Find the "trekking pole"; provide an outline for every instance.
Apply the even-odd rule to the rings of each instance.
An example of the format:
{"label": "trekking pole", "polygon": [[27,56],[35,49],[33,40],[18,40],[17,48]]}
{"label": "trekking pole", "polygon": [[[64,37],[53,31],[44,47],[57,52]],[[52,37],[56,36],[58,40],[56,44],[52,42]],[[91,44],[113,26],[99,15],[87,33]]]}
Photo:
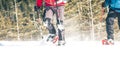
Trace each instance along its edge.
{"label": "trekking pole", "polygon": [[[102,26],[103,18],[104,13],[105,15],[105,8],[102,8],[101,12],[100,21],[101,24],[100,27]],[[108,46],[107,39],[103,39],[102,41],[102,45],[106,45],[107,44]]]}
{"label": "trekking pole", "polygon": [[40,33],[42,40],[44,38],[43,33],[43,29],[42,29],[44,17],[44,8],[45,4],[44,0],[42,0],[42,6],[41,7],[37,9],[37,14],[38,20],[37,20]]}
{"label": "trekking pole", "polygon": [[55,14],[56,12],[56,17],[57,25],[56,23],[57,27],[56,32],[57,30],[56,34],[57,32],[57,36],[54,38],[53,43],[57,43],[55,42],[59,39],[59,35],[58,24],[60,24],[60,20],[58,18],[58,10],[57,12],[58,9],[57,0],[55,0],[56,5]]}
{"label": "trekking pole", "polygon": [[46,1],[42,0],[42,8],[40,12],[41,14],[40,13],[39,18],[41,18],[41,24],[42,26],[40,28],[40,32],[42,39],[44,38],[43,33],[43,29],[42,29],[44,18],[44,12],[45,2]]}
{"label": "trekking pole", "polygon": [[105,9],[103,7],[101,11],[100,22],[104,21],[103,20],[103,16],[105,13]]}

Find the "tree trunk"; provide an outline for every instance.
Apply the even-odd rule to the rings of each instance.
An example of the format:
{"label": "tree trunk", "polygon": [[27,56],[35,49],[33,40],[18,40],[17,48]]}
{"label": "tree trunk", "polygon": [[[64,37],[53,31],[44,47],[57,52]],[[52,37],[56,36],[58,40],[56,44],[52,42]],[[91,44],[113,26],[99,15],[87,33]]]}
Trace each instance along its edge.
{"label": "tree trunk", "polygon": [[16,18],[17,26],[16,24],[17,28],[17,39],[20,40],[19,28],[18,23],[18,16],[17,9],[17,5],[16,0],[14,0],[15,4],[15,6]]}
{"label": "tree trunk", "polygon": [[93,18],[93,14],[92,9],[91,0],[90,1],[90,11],[91,21],[90,25],[91,23],[90,27],[91,25],[91,37],[93,41],[94,39],[94,29]]}

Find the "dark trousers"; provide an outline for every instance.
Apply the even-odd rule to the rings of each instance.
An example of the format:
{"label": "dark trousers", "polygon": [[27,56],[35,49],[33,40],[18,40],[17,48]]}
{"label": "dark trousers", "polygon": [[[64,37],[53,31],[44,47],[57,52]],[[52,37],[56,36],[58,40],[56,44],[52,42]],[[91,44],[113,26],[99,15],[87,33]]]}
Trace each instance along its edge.
{"label": "dark trousers", "polygon": [[110,9],[106,19],[106,29],[107,35],[107,39],[113,39],[114,41],[114,26],[113,28],[114,23],[114,19],[117,18],[118,18],[118,22],[119,28],[120,30],[120,13],[119,13],[115,11]]}
{"label": "dark trousers", "polygon": [[[52,22],[54,18],[55,17],[56,17],[56,24],[62,24],[63,26],[64,14],[64,6],[58,6],[58,8],[54,7],[46,6],[46,8],[44,14],[44,21],[47,21],[48,25],[47,27],[49,31],[50,34],[56,34],[56,31],[54,26]],[[64,31],[61,31],[59,28],[58,31],[59,40],[65,40],[64,33]],[[54,16],[54,15],[55,15],[56,16]]]}

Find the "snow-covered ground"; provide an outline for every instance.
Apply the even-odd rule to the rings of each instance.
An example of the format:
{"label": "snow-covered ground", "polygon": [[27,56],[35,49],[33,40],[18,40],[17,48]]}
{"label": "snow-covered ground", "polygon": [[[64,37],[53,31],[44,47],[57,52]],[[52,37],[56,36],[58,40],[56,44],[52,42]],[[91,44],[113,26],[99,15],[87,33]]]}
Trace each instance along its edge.
{"label": "snow-covered ground", "polygon": [[47,44],[43,41],[0,41],[0,80],[120,80],[120,54],[119,49],[120,51],[120,45],[116,45],[120,42],[116,42],[116,44],[111,46],[104,46],[98,41],[73,41],[69,39],[67,42],[68,43],[64,46],[57,46],[49,44],[50,45]]}

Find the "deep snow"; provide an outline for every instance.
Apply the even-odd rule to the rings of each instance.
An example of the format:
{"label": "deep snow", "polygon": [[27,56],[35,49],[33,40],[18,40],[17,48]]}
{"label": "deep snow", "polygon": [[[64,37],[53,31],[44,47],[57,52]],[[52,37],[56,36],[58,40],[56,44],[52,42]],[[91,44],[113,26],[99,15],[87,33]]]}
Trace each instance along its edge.
{"label": "deep snow", "polygon": [[120,54],[119,50],[120,46],[116,44],[117,45],[108,46],[104,46],[98,41],[76,41],[68,40],[66,45],[64,46],[57,46],[49,44],[44,43],[44,41],[0,41],[1,46],[0,47],[0,80],[120,80]]}

